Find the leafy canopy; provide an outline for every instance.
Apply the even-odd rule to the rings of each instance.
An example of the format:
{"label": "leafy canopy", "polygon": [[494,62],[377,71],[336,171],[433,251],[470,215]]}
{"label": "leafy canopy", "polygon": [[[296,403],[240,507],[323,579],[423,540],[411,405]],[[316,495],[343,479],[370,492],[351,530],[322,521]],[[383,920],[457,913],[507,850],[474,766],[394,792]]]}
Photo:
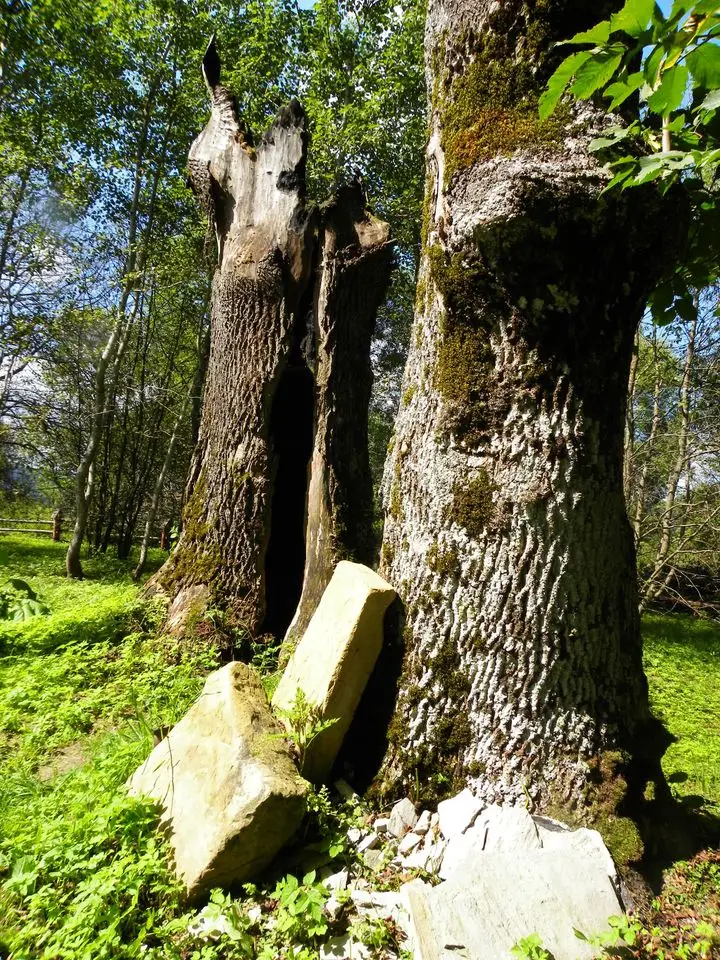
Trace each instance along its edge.
{"label": "leafy canopy", "polygon": [[628,122],[613,124],[590,147],[605,160],[612,175],[607,189],[638,187],[655,180],[664,193],[674,186],[684,190],[689,200],[692,218],[686,249],[671,277],[666,278],[651,297],[650,307],[657,323],[668,323],[678,314],[688,321],[697,313],[694,291],[709,285],[720,276],[718,181],[720,165],[720,11],[717,0],[675,0],[667,16],[654,0],[628,0],[616,14],[564,42],[581,48],[564,59],[549,80],[540,102],[540,117],[549,117],[565,93],[581,101],[600,94],[607,102],[607,113],[621,112]]}

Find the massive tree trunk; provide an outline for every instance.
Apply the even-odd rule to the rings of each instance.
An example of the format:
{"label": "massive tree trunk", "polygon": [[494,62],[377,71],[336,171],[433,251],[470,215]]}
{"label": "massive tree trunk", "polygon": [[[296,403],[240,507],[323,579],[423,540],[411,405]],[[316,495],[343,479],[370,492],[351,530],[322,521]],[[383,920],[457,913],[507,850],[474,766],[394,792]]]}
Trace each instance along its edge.
{"label": "massive tree trunk", "polygon": [[399,590],[406,614],[404,668],[384,773],[387,782],[469,783],[487,802],[529,799],[541,808],[569,808],[623,792],[603,791],[603,783],[630,755],[640,761],[625,771],[635,789],[648,776],[659,776],[658,737],[646,736],[651,724],[641,657],[633,540],[623,501],[622,455],[626,395],[633,340],[647,295],[673,248],[651,191],[601,194],[605,181],[587,146],[602,124],[602,113],[587,105],[541,123],[537,116],[537,97],[551,69],[551,44],[600,20],[608,5],[587,0],[507,0],[503,3],[430,0],[425,43],[431,108],[423,252],[413,333],[396,433],[386,468],[386,520],[382,572]]}
{"label": "massive tree trunk", "polygon": [[[181,540],[158,580],[175,599],[170,620],[182,620],[189,607],[218,603],[252,634],[270,633],[282,638],[293,618],[304,591],[300,623],[311,613],[338,557],[368,559],[366,531],[358,519],[368,516],[372,505],[365,418],[370,384],[369,343],[375,313],[390,273],[388,227],[368,213],[359,183],[344,188],[329,207],[319,212],[305,203],[306,136],[304,114],[295,101],[283,109],[256,148],[237,116],[232,95],[219,84],[219,61],[212,45],[203,63],[212,101],[212,117],[191,148],[189,166],[192,185],[215,228],[219,261],[213,282],[211,342],[201,427],[190,473]],[[343,463],[348,446],[354,453]]]}

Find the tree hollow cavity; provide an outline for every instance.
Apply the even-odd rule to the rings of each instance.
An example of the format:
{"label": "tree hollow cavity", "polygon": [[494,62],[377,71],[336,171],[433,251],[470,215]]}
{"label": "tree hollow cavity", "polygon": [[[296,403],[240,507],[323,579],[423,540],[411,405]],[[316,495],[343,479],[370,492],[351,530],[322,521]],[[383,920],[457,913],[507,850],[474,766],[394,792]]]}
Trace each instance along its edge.
{"label": "tree hollow cavity", "polygon": [[263,632],[282,638],[293,619],[302,593],[306,550],[305,535],[310,458],[313,446],[315,410],[315,382],[298,341],[279,380],[273,399],[270,421],[270,439],[275,471],[271,505],[270,532],[265,559],[265,590],[266,610]]}

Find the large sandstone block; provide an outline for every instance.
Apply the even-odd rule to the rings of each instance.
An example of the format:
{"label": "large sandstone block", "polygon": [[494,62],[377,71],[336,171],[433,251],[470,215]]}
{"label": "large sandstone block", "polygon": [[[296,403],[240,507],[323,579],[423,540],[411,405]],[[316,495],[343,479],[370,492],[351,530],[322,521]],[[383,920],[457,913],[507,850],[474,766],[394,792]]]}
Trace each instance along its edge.
{"label": "large sandstone block", "polygon": [[303,773],[312,782],[321,782],[328,776],[382,647],[384,614],[395,596],[395,590],[374,572],[361,564],[341,561],[337,566],[305,633],[295,649],[273,698],[273,707],[285,710],[291,709],[299,688],[303,691],[309,702],[317,706],[323,719],[336,718],[337,722],[318,736],[307,750]]}
{"label": "large sandstone block", "polygon": [[214,888],[255,878],[295,833],[305,813],[307,784],[300,776],[279,735],[282,731],[272,716],[265,692],[256,673],[245,664],[231,663],[210,675],[198,700],[130,778],[127,789],[134,795],[144,795],[160,803],[163,809],[162,819],[173,847],[177,873],[184,883],[190,900]]}

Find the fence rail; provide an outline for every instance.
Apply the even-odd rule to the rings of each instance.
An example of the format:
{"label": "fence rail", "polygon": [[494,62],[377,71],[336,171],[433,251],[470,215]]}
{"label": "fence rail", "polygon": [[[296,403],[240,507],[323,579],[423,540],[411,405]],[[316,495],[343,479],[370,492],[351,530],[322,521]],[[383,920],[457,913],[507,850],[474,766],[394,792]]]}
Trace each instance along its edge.
{"label": "fence rail", "polygon": [[[54,515],[52,519],[6,518],[0,517],[0,535],[5,534],[22,533],[40,536],[50,535],[53,541],[59,542],[62,538],[63,528],[71,530],[74,526],[75,518],[67,518],[60,514],[60,516]],[[155,544],[159,543],[163,549],[169,549],[169,545],[166,545],[167,534],[163,536],[150,536],[149,541]],[[132,543],[137,544],[142,542],[142,536],[132,537]],[[23,524],[26,526],[5,526],[8,524]]]}

